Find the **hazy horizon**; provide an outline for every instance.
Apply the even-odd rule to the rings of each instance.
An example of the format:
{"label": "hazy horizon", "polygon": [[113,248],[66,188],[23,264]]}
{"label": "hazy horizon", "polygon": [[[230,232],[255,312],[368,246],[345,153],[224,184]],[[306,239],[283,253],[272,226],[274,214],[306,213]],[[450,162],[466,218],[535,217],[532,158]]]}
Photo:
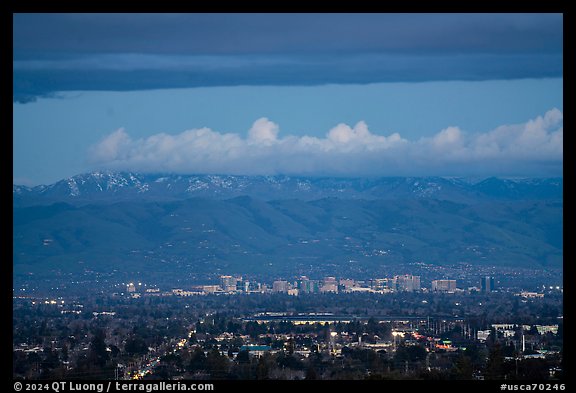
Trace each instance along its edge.
{"label": "hazy horizon", "polygon": [[127,170],[142,172],[364,176],[561,176],[563,163],[563,125],[562,14],[14,14],[13,183],[29,185],[47,184],[93,170]]}

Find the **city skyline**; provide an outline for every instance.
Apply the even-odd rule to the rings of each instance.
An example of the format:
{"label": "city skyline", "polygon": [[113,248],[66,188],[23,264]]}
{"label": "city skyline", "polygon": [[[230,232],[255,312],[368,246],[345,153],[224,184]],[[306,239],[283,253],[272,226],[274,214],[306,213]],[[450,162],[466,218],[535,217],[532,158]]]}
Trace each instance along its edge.
{"label": "city skyline", "polygon": [[[297,295],[286,287],[287,281],[279,279],[270,287],[247,292],[237,287],[239,276],[221,275],[218,284],[202,295],[195,288],[162,290],[150,282],[114,283],[103,279],[93,293],[56,290],[51,295],[34,292],[29,285],[14,298],[15,328],[14,354],[17,375],[35,378],[41,375],[72,377],[77,376],[122,380],[182,377],[186,379],[244,379],[248,380],[341,379],[365,380],[374,375],[394,379],[434,379],[441,374],[444,380],[522,380],[531,379],[546,380],[551,383],[563,379],[562,347],[563,327],[562,298],[563,288],[543,287],[533,292],[506,286],[491,294],[477,290],[439,291],[326,291]],[[95,323],[101,329],[85,335],[50,337],[56,323],[71,328]],[[98,342],[106,342],[107,354],[99,367],[85,372],[86,357],[98,359]],[[31,336],[22,319],[26,315],[38,315],[44,322]],[[40,368],[26,365],[39,357],[49,359],[66,359],[66,368],[58,367],[53,360]],[[354,285],[354,280],[326,277],[321,280],[325,285]],[[260,371],[243,369],[243,365],[263,363],[268,362],[266,368]],[[221,356],[220,366],[216,369],[205,360]],[[360,354],[367,360],[365,365],[354,363]],[[378,288],[384,279],[367,280]],[[50,347],[37,345],[48,338],[52,339]],[[462,370],[462,360],[472,363]],[[162,332],[163,339],[149,332]],[[311,280],[302,277],[301,284]],[[122,329],[133,332],[126,336]]]}
{"label": "city skyline", "polygon": [[563,13],[21,13],[12,13],[13,112],[12,375],[14,390],[81,388],[101,391],[106,383],[34,385],[35,380],[108,380],[107,389],[147,388],[219,390],[237,381],[348,380],[374,383],[377,390],[392,380],[445,381],[442,390],[463,390],[459,381],[491,380],[502,391],[527,381],[545,381],[548,389],[563,390],[566,372],[563,342],[564,320]]}

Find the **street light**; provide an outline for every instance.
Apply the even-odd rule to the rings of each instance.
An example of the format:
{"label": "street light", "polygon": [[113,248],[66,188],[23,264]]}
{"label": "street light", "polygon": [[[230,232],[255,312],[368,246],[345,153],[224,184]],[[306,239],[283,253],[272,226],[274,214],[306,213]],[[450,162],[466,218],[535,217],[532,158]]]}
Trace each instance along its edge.
{"label": "street light", "polygon": [[403,336],[403,333],[395,331],[393,331],[392,334],[394,338],[394,350],[396,350],[397,345],[396,340],[397,336]]}

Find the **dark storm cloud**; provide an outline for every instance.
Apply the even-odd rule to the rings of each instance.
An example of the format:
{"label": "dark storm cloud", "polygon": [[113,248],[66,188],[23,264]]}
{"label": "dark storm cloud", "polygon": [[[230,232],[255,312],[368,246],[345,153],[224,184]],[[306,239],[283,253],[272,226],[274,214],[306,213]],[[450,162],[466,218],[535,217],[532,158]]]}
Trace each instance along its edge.
{"label": "dark storm cloud", "polygon": [[14,99],[21,101],[65,90],[134,90],[158,88],[239,85],[309,85],[329,83],[366,83],[396,81],[469,80],[557,77],[562,75],[562,14],[216,14],[14,14]]}

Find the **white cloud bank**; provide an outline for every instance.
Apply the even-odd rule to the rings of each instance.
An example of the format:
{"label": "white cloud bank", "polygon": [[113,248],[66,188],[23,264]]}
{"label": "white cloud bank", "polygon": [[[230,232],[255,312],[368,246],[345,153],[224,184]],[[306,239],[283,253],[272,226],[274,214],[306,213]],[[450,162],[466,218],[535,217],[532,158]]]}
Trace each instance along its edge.
{"label": "white cloud bank", "polygon": [[266,118],[256,119],[246,138],[237,134],[217,132],[208,128],[192,129],[173,135],[162,133],[135,140],[122,128],[112,133],[90,149],[90,161],[95,167],[116,170],[128,170],[144,172],[206,173],[256,175],[286,174],[291,175],[322,175],[351,176],[364,175],[387,176],[419,175],[459,176],[478,175],[561,176],[563,157],[563,113],[555,108],[523,124],[504,125],[485,133],[470,133],[455,127],[449,127],[432,136],[409,142],[397,133],[385,136],[372,133],[364,121],[360,121],[353,127],[339,123],[322,138],[307,136],[279,136],[279,126]]}

